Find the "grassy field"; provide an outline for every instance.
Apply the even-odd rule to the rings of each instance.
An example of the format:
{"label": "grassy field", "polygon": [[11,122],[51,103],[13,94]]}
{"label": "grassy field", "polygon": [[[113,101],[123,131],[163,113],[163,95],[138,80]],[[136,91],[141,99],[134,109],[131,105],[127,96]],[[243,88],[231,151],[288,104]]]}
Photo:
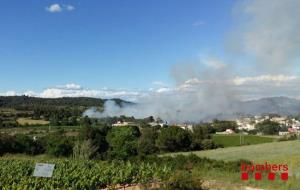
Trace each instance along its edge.
{"label": "grassy field", "polygon": [[[76,136],[79,130],[80,130],[80,126],[50,126],[43,125],[45,126],[26,126],[10,128],[0,128],[0,133],[3,134],[14,135],[19,134],[23,134],[35,136],[43,136],[51,132],[52,133],[63,129],[64,131],[67,136]],[[49,130],[50,128],[50,131]]]}
{"label": "grassy field", "polygon": [[[280,180],[271,182],[267,180],[264,180],[260,182],[255,181],[251,181],[247,182],[247,185],[251,185],[262,188],[266,189],[299,190],[300,188],[300,143],[299,139],[294,141],[274,142],[254,145],[234,147],[224,148],[212,150],[204,151],[199,151],[180,153],[175,153],[170,155],[182,154],[187,155],[192,153],[198,156],[202,157],[206,157],[214,159],[228,161],[232,160],[245,159],[252,161],[255,163],[265,163],[265,161],[271,163],[284,164],[288,164],[289,170],[289,180],[286,182],[281,182]],[[217,173],[213,171],[205,171],[205,173],[200,173],[203,171],[199,170],[198,173],[208,179],[215,179],[227,181],[229,180],[235,183],[243,183],[240,179],[239,175],[226,173]]]}
{"label": "grassy field", "polygon": [[20,125],[45,125],[49,124],[49,121],[41,120],[36,120],[29,118],[18,118],[17,121]]}
{"label": "grassy field", "polygon": [[276,139],[271,137],[260,136],[254,135],[244,135],[240,136],[239,134],[233,134],[231,135],[213,135],[213,140],[215,143],[223,145],[225,147],[237,146],[244,145],[260,144],[263,143],[272,142],[276,141]]}

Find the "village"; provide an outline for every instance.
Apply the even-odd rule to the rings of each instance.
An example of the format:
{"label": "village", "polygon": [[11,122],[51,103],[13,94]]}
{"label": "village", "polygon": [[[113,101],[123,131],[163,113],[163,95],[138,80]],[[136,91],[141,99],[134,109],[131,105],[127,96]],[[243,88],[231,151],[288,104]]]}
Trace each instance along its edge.
{"label": "village", "polygon": [[292,134],[299,134],[300,132],[300,121],[297,119],[293,117],[282,116],[278,115],[266,114],[266,115],[247,117],[243,117],[236,119],[236,122],[239,130],[246,131],[251,131],[256,129],[256,125],[263,122],[268,120],[279,124],[282,130],[279,131],[278,135],[281,136]]}
{"label": "village", "polygon": [[[294,117],[288,116],[282,116],[275,114],[263,114],[265,115],[255,116],[247,116],[239,117],[233,121],[235,122],[237,127],[236,130],[229,128],[223,131],[219,131],[215,133],[218,134],[233,134],[238,132],[242,132],[244,134],[248,134],[252,132],[250,131],[255,131],[256,129],[257,124],[263,123],[265,121],[269,121],[277,123],[280,125],[280,130],[277,135],[281,136],[292,135],[294,134],[299,135],[300,133],[300,120]],[[196,124],[188,123],[174,123],[168,124],[167,122],[159,121],[161,122],[153,121],[146,124],[153,127],[156,126],[164,127],[165,126],[176,126],[181,128],[185,130],[193,131],[193,126]],[[120,120],[113,124],[112,125],[112,126],[117,127],[125,126],[134,125],[138,126],[138,124],[134,122],[129,122]],[[258,132],[257,135],[263,135],[262,133]]]}

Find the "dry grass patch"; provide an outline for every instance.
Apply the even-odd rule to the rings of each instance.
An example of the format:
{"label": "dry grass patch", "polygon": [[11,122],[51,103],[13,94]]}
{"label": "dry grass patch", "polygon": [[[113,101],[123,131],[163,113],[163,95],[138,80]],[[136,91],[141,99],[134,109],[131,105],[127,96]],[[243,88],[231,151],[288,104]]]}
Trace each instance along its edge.
{"label": "dry grass patch", "polygon": [[18,118],[17,120],[18,124],[23,125],[45,125],[49,124],[49,121],[43,120],[37,120],[29,118]]}

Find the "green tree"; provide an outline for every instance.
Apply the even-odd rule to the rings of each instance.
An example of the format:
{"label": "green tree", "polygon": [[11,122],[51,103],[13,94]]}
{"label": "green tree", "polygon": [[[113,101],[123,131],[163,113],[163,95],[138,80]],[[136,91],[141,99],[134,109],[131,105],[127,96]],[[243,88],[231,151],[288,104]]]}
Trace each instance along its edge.
{"label": "green tree", "polygon": [[125,160],[133,156],[137,155],[137,143],[139,135],[139,131],[138,133],[136,128],[129,126],[125,126],[123,127],[115,127],[110,131],[109,131],[106,139],[109,144],[108,156],[111,158]]}
{"label": "green tree", "polygon": [[[110,127],[105,125],[101,125],[101,126],[94,127],[88,126],[83,126],[80,131],[79,139],[82,141],[90,140],[93,146],[97,148],[97,152],[99,155],[103,155],[108,149],[108,143],[106,139],[107,134],[110,129]],[[96,156],[95,154],[94,156]]]}
{"label": "green tree", "polygon": [[207,139],[211,139],[211,137],[209,133],[209,126],[205,125],[197,125],[193,127],[192,138],[192,140],[191,149],[196,150],[200,150],[204,149],[203,142],[203,140]]}
{"label": "green tree", "polygon": [[262,134],[271,135],[277,135],[280,129],[280,125],[279,123],[268,120],[266,120],[262,122],[257,124],[256,127],[258,131],[264,133]]}
{"label": "green tree", "polygon": [[192,141],[191,136],[189,132],[179,127],[173,126],[170,127],[162,128],[158,136],[156,143],[158,147],[161,151],[167,151],[171,152],[178,151],[184,151],[189,149]]}
{"label": "green tree", "polygon": [[88,116],[84,116],[86,117],[81,118],[80,122],[81,126],[91,126],[92,123],[90,118]]}
{"label": "green tree", "polygon": [[90,159],[94,157],[97,152],[98,147],[94,146],[91,140],[86,140],[82,141],[77,141],[74,146],[73,149],[73,158],[78,159]]}
{"label": "green tree", "polygon": [[156,146],[155,142],[157,138],[158,134],[156,129],[152,127],[142,128],[142,134],[139,139],[138,142],[138,153],[141,155],[147,155],[155,153],[158,149]]}
{"label": "green tree", "polygon": [[45,136],[43,139],[43,143],[47,153],[51,155],[53,155],[57,157],[63,156],[67,157],[71,155],[72,154],[73,144],[71,140],[64,136],[56,134],[52,134],[52,135]]}
{"label": "green tree", "polygon": [[229,129],[236,130],[237,129],[237,125],[235,121],[231,121],[219,120],[214,120],[212,124],[211,125],[214,130],[214,132],[221,132],[227,130],[225,129]]}

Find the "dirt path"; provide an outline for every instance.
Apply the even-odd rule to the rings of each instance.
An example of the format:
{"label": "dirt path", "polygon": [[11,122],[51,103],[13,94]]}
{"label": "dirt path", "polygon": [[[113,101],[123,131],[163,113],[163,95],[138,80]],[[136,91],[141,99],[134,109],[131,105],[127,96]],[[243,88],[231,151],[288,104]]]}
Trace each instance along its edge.
{"label": "dirt path", "polygon": [[243,186],[239,184],[233,184],[229,182],[223,181],[212,180],[208,180],[204,182],[202,186],[205,188],[208,188],[210,190],[266,190],[264,189],[251,187],[247,186]]}
{"label": "dirt path", "polygon": [[[214,180],[208,180],[210,181],[206,181],[203,183],[203,187],[208,189],[211,190],[266,190],[264,189],[256,188],[252,187],[236,185],[237,184],[232,185],[231,183],[226,182],[222,182]],[[148,190],[153,189],[154,185],[152,185],[152,188],[145,188],[140,185],[132,185],[134,186],[120,187],[115,187],[116,190]],[[160,187],[157,184],[156,183],[156,188]],[[108,189],[101,189],[104,190],[110,190]]]}

